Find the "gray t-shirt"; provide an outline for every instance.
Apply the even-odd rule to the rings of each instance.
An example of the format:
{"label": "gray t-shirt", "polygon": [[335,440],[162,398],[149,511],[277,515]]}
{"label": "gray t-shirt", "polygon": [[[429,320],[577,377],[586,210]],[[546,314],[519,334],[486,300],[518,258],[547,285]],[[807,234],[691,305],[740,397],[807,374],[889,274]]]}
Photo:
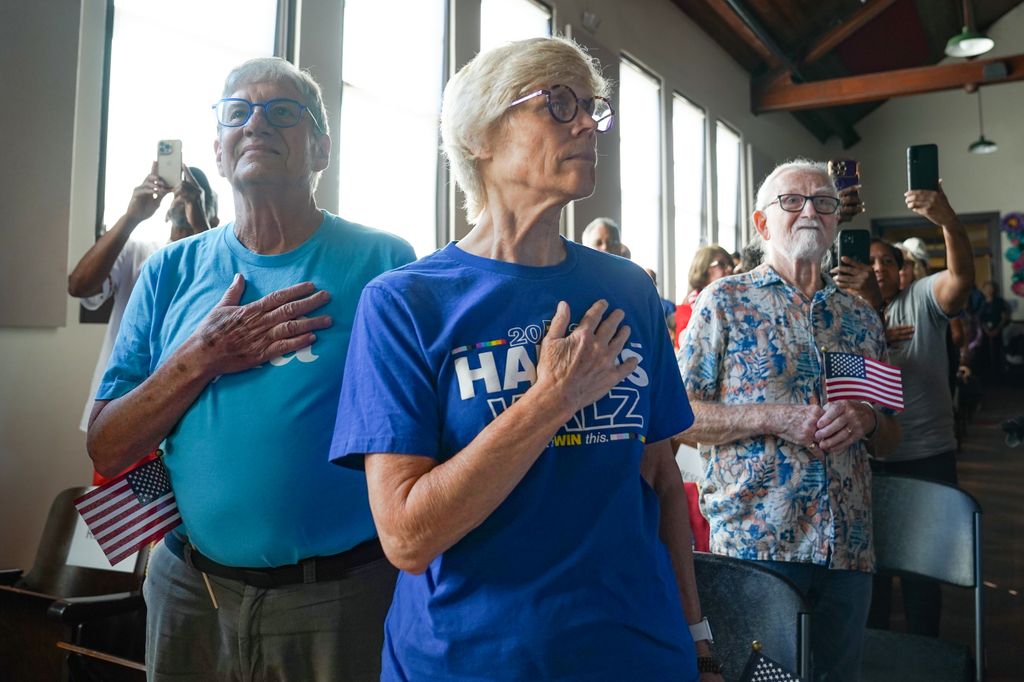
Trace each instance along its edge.
{"label": "gray t-shirt", "polygon": [[911,340],[890,345],[889,361],[902,368],[905,410],[897,415],[902,434],[900,444],[894,452],[884,459],[888,461],[905,461],[921,459],[955,449],[956,445],[952,399],[948,381],[948,370],[946,346],[946,332],[950,319],[943,311],[935,298],[934,289],[936,274],[916,281],[900,293],[886,308],[887,327],[907,325],[915,326]]}

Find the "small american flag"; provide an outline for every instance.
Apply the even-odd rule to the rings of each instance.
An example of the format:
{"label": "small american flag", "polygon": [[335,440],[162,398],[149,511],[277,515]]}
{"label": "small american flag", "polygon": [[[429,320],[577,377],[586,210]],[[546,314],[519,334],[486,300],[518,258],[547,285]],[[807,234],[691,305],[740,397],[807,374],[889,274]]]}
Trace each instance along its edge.
{"label": "small american flag", "polygon": [[112,566],[129,556],[148,543],[157,541],[180,523],[180,517],[167,472],[161,458],[156,458],[113,479],[102,486],[83,495],[75,500],[75,506]]}
{"label": "small american flag", "polygon": [[801,682],[801,678],[794,674],[789,672],[779,664],[755,649],[750,655],[743,673],[738,682]]}
{"label": "small american flag", "polygon": [[828,401],[841,400],[865,400],[900,411],[904,410],[901,368],[855,354],[840,352],[825,352],[826,394]]}

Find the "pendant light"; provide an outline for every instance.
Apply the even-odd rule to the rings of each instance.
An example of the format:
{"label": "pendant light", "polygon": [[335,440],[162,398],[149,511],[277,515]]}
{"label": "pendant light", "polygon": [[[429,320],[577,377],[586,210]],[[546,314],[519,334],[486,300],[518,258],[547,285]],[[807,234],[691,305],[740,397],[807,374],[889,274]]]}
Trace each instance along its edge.
{"label": "pendant light", "polygon": [[989,154],[997,151],[998,147],[996,143],[985,138],[983,132],[982,102],[981,99],[981,90],[980,87],[977,91],[979,122],[979,139],[969,145],[968,152],[976,154]]}
{"label": "pendant light", "polygon": [[949,39],[946,45],[945,54],[951,57],[966,58],[975,57],[990,51],[994,46],[994,41],[982,33],[976,30],[970,13],[969,0],[963,0],[963,13],[964,25],[961,32]]}

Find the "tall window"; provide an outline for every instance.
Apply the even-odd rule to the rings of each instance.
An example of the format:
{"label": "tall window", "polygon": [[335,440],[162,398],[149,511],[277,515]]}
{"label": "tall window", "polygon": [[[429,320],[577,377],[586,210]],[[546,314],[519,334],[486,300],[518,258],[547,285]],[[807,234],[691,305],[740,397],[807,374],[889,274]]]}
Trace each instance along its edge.
{"label": "tall window", "polygon": [[442,88],[445,0],[422,0],[401,3],[402,21],[396,21],[394,4],[367,0],[346,0],[344,12],[341,127],[334,137],[337,143],[332,157],[339,161],[340,176],[339,211],[344,218],[393,232],[408,240],[420,257],[437,248],[436,207],[439,133],[438,128]]}
{"label": "tall window", "polygon": [[550,35],[552,14],[548,7],[532,0],[481,0],[480,52],[510,41]]}
{"label": "tall window", "polygon": [[633,261],[646,268],[661,271],[660,243],[661,219],[661,146],[660,83],[653,76],[628,60],[623,60],[620,72],[619,98],[621,111],[617,117],[620,133],[621,226],[623,243],[630,249]]}
{"label": "tall window", "polygon": [[[111,44],[103,221],[109,227],[122,215],[136,186],[150,173],[160,139],[181,139],[184,164],[202,168],[220,198],[219,209],[222,224],[234,219],[230,187],[218,174],[213,149],[217,126],[210,106],[221,97],[224,78],[232,68],[248,58],[273,55],[278,0],[250,0],[242,13],[232,4],[195,0],[179,0],[170,12],[165,4],[141,0],[116,0]],[[157,241],[166,240],[170,231],[163,217],[171,200],[167,197],[152,219],[137,227],[132,237]],[[167,47],[154,52],[154,46]]]}
{"label": "tall window", "polygon": [[716,125],[717,189],[718,234],[717,243],[731,253],[736,250],[740,213],[740,173],[741,141],[739,135],[719,120]]}
{"label": "tall window", "polygon": [[675,273],[674,301],[681,302],[688,292],[688,271],[696,250],[700,247],[705,219],[706,180],[705,175],[706,116],[704,111],[676,93],[673,97],[673,142]]}

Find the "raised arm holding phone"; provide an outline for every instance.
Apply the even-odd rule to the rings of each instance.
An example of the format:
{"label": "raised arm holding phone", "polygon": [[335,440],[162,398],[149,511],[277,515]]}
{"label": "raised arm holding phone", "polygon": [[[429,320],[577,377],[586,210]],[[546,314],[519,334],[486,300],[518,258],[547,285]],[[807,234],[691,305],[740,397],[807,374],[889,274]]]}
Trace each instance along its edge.
{"label": "raised arm holding phone", "polygon": [[158,175],[158,161],[153,161],[149,175],[134,189],[124,214],[83,255],[68,277],[68,294],[81,299],[83,308],[97,310],[110,298],[115,299],[80,424],[81,431],[86,431],[95,393],[109,357],[130,294],[138,278],[142,265],[148,257],[167,242],[130,239],[133,232],[140,224],[154,215],[167,195],[173,196],[166,218],[170,225],[169,241],[173,242],[218,225],[216,198],[204,173],[196,167],[181,166],[177,174],[178,182],[173,185]]}

